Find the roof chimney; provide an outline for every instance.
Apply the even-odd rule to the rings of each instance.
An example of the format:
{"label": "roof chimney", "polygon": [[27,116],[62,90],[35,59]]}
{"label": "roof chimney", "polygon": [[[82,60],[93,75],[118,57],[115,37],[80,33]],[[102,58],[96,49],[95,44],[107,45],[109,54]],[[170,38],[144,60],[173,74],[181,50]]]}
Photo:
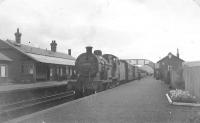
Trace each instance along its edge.
{"label": "roof chimney", "polygon": [[57,46],[57,44],[55,40],[52,40],[51,45],[50,43],[51,47],[51,51],[56,52]]}
{"label": "roof chimney", "polygon": [[20,44],[21,42],[21,35],[23,35],[19,32],[19,28],[17,28],[17,32],[15,34],[15,40],[17,44]]}
{"label": "roof chimney", "polygon": [[92,48],[94,47],[88,46],[86,48],[86,53],[88,53],[92,54]]}
{"label": "roof chimney", "polygon": [[179,49],[177,47],[177,56],[179,59]]}
{"label": "roof chimney", "polygon": [[68,49],[68,55],[72,56],[71,55],[71,49]]}

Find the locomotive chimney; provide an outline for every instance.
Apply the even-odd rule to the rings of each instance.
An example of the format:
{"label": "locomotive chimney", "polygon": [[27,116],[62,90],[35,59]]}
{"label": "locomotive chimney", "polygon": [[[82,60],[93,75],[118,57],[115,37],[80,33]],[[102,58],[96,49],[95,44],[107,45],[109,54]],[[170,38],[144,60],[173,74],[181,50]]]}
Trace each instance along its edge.
{"label": "locomotive chimney", "polygon": [[86,53],[91,53],[92,55],[92,48],[94,47],[88,46],[86,48]]}
{"label": "locomotive chimney", "polygon": [[68,49],[68,55],[72,56],[71,55],[71,49]]}

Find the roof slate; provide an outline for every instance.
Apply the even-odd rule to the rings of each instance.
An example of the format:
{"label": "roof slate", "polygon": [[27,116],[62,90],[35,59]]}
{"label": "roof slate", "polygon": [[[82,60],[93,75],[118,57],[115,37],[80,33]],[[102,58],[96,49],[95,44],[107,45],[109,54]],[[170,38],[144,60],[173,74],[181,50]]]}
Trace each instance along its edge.
{"label": "roof slate", "polygon": [[4,42],[6,43],[12,47],[20,51],[25,54],[28,53],[40,55],[52,57],[54,57],[66,59],[75,60],[75,58],[67,54],[58,52],[54,52],[50,50],[43,49],[30,46],[22,44],[17,44],[13,41],[8,40]]}
{"label": "roof slate", "polygon": [[[178,59],[183,62],[185,61],[183,60],[182,59],[177,57],[178,56],[173,55],[171,52],[167,54],[171,54],[172,56],[173,57]],[[166,59],[167,57],[168,59],[168,55],[166,56],[160,60],[156,62],[158,63]]]}

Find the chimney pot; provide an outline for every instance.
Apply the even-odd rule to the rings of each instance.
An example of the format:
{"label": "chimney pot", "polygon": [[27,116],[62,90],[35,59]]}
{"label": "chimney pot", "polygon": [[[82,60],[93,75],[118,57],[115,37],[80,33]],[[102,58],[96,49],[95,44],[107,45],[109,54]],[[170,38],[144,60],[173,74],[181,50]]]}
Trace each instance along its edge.
{"label": "chimney pot", "polygon": [[68,49],[68,55],[72,56],[71,55],[71,49]]}
{"label": "chimney pot", "polygon": [[17,44],[20,44],[21,42],[21,35],[23,35],[19,32],[19,28],[17,28],[17,32],[15,34],[15,40]]}
{"label": "chimney pot", "polygon": [[51,47],[51,51],[56,52],[57,46],[57,44],[55,40],[52,40],[51,45],[50,43]]}
{"label": "chimney pot", "polygon": [[177,47],[177,56],[179,59],[179,49]]}

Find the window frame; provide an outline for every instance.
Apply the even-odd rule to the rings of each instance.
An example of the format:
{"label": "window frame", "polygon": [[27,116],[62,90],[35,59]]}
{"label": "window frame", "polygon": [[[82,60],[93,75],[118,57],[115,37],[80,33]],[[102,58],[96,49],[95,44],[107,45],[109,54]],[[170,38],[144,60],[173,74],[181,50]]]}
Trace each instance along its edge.
{"label": "window frame", "polygon": [[[0,64],[0,78],[4,78],[8,77],[8,65],[6,64]],[[2,76],[1,73],[1,67],[4,66],[5,66],[5,76]]]}
{"label": "window frame", "polygon": [[24,75],[33,75],[34,73],[34,64],[32,63],[25,62],[21,64],[21,73]]}

